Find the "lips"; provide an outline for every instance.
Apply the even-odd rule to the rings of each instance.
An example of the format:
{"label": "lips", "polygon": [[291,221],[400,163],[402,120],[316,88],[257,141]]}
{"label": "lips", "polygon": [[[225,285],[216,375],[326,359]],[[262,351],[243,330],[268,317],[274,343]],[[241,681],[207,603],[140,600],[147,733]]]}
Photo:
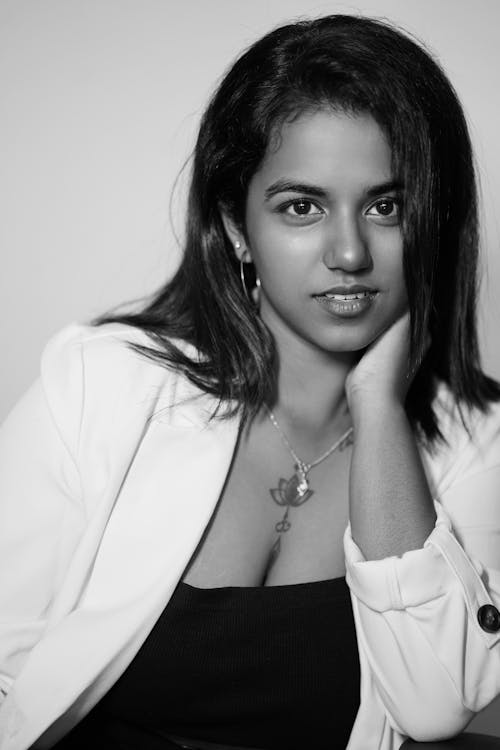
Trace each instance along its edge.
{"label": "lips", "polygon": [[371,307],[378,294],[378,290],[360,285],[339,285],[326,290],[320,294],[314,295],[314,297],[317,301],[329,314],[338,319],[356,318],[365,314]]}
{"label": "lips", "polygon": [[326,293],[324,296],[329,299],[334,299],[338,300],[349,301],[358,299],[362,299],[371,295],[373,293],[368,291],[364,291],[362,292],[352,293],[348,294],[342,293]]}
{"label": "lips", "polygon": [[362,285],[349,285],[339,286],[332,287],[319,294],[315,295],[315,297],[331,299],[342,301],[360,300],[376,294],[378,290]]}

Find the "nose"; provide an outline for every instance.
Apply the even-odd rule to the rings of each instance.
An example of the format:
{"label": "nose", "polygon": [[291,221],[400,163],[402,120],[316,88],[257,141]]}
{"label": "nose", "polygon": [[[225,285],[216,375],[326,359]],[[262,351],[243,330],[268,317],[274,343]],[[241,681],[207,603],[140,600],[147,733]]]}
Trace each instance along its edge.
{"label": "nose", "polygon": [[368,268],[371,264],[371,256],[369,250],[367,238],[364,236],[356,216],[347,215],[333,217],[329,233],[325,241],[325,248],[323,254],[323,262],[330,270],[339,269],[350,272],[360,271]]}

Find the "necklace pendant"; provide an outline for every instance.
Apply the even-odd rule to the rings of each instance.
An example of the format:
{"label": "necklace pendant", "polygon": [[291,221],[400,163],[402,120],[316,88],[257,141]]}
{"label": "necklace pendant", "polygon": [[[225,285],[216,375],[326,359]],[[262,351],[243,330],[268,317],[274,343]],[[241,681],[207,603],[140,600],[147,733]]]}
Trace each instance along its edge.
{"label": "necklace pendant", "polygon": [[297,494],[301,497],[306,494],[309,489],[309,484],[306,475],[299,471],[296,476],[297,476],[297,483],[296,488]]}

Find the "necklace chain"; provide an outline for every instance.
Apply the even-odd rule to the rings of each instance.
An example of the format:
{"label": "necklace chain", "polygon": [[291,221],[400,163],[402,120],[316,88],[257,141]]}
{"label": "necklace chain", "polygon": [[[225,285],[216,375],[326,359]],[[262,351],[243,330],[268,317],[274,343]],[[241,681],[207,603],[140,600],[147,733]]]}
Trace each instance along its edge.
{"label": "necklace chain", "polygon": [[324,452],[309,463],[304,462],[296,453],[271,410],[266,406],[267,413],[272,424],[277,431],[283,443],[295,461],[295,474],[289,479],[280,478],[277,487],[271,489],[270,493],[275,503],[284,508],[284,513],[281,519],[275,525],[275,530],[278,535],[271,549],[267,569],[268,574],[280,553],[281,545],[281,536],[290,530],[292,524],[289,517],[290,509],[297,507],[308,501],[315,492],[310,488],[308,474],[311,469],[319,464],[327,458],[337,449],[343,450],[343,448],[352,442],[353,427],[351,427]]}
{"label": "necklace chain", "polygon": [[295,462],[297,467],[303,475],[304,479],[312,468],[319,464],[327,458],[349,438],[353,431],[352,426],[323,453],[318,457],[309,463],[307,463],[298,457],[272,411],[266,406],[268,415],[271,422],[280,435],[282,441],[292,456]]}

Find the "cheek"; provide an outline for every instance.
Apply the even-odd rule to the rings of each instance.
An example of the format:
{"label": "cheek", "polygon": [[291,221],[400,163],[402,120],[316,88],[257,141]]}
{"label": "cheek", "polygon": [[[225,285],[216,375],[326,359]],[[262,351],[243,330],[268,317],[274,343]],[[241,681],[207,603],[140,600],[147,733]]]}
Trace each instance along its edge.
{"label": "cheek", "polygon": [[402,260],[390,268],[389,279],[389,286],[390,288],[392,301],[398,316],[406,310],[408,306],[408,298],[404,275]]}
{"label": "cheek", "polygon": [[396,229],[382,236],[377,235],[371,246],[372,252],[373,274],[389,288],[405,288],[404,278],[403,257],[403,243],[400,232]]}
{"label": "cheek", "polygon": [[284,279],[297,264],[297,254],[293,252],[293,243],[287,241],[287,237],[274,226],[261,227],[248,234],[250,252],[261,280]]}
{"label": "cheek", "polygon": [[398,258],[397,263],[394,264],[394,273],[398,286],[400,290],[400,294],[406,298],[407,296],[405,279],[404,274],[403,257],[403,253],[402,248],[400,245],[397,249]]}
{"label": "cheek", "polygon": [[399,231],[396,230],[382,238],[378,236],[372,246],[373,277],[383,291],[386,302],[386,309],[390,309],[396,318],[406,310],[408,303],[403,264],[403,242]]}
{"label": "cheek", "polygon": [[274,273],[280,270],[291,277],[305,273],[318,259],[318,248],[321,244],[321,238],[312,227],[307,230],[298,231],[296,227],[291,227],[280,221],[278,217],[273,216],[247,226],[247,236],[252,257],[261,274]]}

